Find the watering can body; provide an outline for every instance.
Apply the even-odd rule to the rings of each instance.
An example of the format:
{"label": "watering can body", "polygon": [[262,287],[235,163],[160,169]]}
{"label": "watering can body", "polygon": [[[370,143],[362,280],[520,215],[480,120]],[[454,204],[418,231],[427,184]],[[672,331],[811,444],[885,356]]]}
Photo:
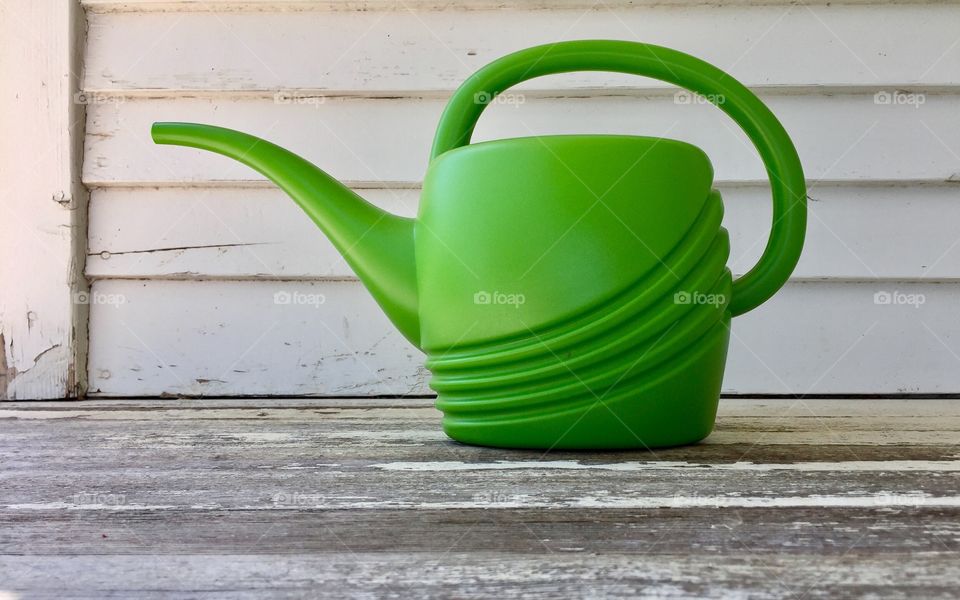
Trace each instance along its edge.
{"label": "watering can body", "polygon": [[729,251],[719,194],[711,191],[712,168],[701,150],[685,143],[654,138],[607,136],[555,136],[486,142],[457,148],[435,159],[425,178],[415,241],[422,312],[421,340],[448,435],[464,442],[502,446],[635,448],[638,437],[647,447],[697,441],[710,431],[716,410],[727,344],[731,276],[725,265]]}
{"label": "watering can body", "polygon": [[[782,285],[797,262],[805,228],[805,187],[795,150],[779,123],[751,92],[718,69],[676,51],[631,42],[580,41],[528,49],[496,61],[465,82],[450,101],[437,134],[416,220],[382,213],[302,159],[267,142],[231,130],[191,124],[155,124],[155,141],[203,148],[231,156],[266,174],[288,192],[327,234],[402,333],[425,352],[446,433],[458,441],[480,445],[550,449],[647,448],[692,443],[710,434],[718,405],[732,318],[762,303]],[[735,282],[726,266],[730,242],[721,222],[723,209],[709,160],[699,148],[680,141],[650,137],[595,135],[540,136],[468,144],[486,99],[527,78],[571,70],[606,70],[651,75],[731,103],[720,107],[738,121],[757,146],[773,184],[774,226],[763,257],[755,268]]]}

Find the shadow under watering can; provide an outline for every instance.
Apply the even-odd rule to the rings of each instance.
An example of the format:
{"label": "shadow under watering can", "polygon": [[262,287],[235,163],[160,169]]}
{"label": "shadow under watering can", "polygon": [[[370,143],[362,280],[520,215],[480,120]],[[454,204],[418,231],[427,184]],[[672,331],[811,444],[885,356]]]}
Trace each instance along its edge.
{"label": "shadow under watering can", "polygon": [[[531,48],[497,59],[466,80],[451,98],[439,123],[416,219],[402,218],[377,208],[304,159],[267,141],[233,130],[192,123],[154,123],[154,142],[200,148],[232,157],[265,175],[291,196],[329,238],[401,333],[425,352],[446,434],[458,441],[489,446],[552,449],[616,449],[661,447],[695,442],[709,435],[714,423],[728,347],[730,320],[764,303],[785,283],[800,257],[806,225],[806,188],[797,152],[779,121],[752,92],[721,70],[691,56],[667,48],[625,41],[571,41]],[[529,78],[581,70],[630,73],[664,80],[710,98],[723,98],[717,105],[742,127],[763,158],[773,191],[773,228],[758,265],[734,282],[728,269],[729,243],[710,160],[698,147],[677,140],[619,135],[569,135],[529,137],[468,144],[487,99]]]}

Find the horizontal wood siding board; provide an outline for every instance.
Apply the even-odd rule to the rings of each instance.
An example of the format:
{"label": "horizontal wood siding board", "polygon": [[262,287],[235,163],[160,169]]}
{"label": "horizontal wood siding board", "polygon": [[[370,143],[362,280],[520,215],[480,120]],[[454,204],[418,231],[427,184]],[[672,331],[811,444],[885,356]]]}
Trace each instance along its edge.
{"label": "horizontal wood siding board", "polygon": [[[550,10],[475,11],[453,10],[413,11],[397,2],[398,11],[236,12],[157,12],[148,16],[134,13],[90,14],[84,88],[93,91],[133,89],[263,90],[290,89],[365,90],[450,90],[487,62],[514,50],[565,39],[606,38],[640,40],[684,50],[728,70],[749,85],[960,84],[960,50],[953,45],[960,8],[954,4],[878,4],[866,6],[732,5],[682,3],[672,6],[595,6],[569,9],[539,1],[536,7],[552,6]],[[636,78],[583,74],[556,78],[565,87],[636,83]],[[156,43],[142,50],[144,39]]]}
{"label": "horizontal wood siding board", "polygon": [[[87,276],[97,278],[353,279],[353,273],[324,236],[283,192],[273,189],[204,187],[120,188],[98,188],[92,192]],[[953,185],[837,185],[812,183],[810,191],[810,214],[805,251],[793,275],[794,279],[875,279],[948,281],[960,278],[960,248],[955,223],[960,222],[960,187]],[[725,203],[724,225],[731,233],[731,269],[738,275],[754,265],[765,244],[771,216],[769,190],[764,186],[722,186]],[[406,216],[416,215],[419,189],[358,189],[358,193],[384,209]]]}
{"label": "horizontal wood siding board", "polygon": [[285,282],[261,283],[150,281],[99,281],[91,298],[92,305],[91,328],[99,333],[91,339],[91,356],[99,350],[99,359],[89,362],[90,373],[97,379],[90,393],[116,395],[204,394],[203,390],[220,389],[224,395],[270,393],[335,395],[414,394],[426,391],[422,355],[398,334],[358,282]]}
{"label": "horizontal wood siding board", "polygon": [[[90,367],[92,393],[110,396],[175,394],[198,395],[267,394],[360,395],[429,393],[420,352],[405,343],[358,282],[180,281],[103,280],[94,283],[91,299],[92,326],[97,333],[91,342]],[[724,391],[732,393],[948,393],[960,390],[960,326],[953,317],[960,298],[960,288],[949,284],[792,282],[763,307],[734,321]]]}
{"label": "horizontal wood siding board", "polygon": [[[201,150],[154,145],[148,135],[153,121],[192,121],[236,128],[265,138],[298,153],[341,180],[352,182],[418,182],[425,172],[434,131],[444,105],[442,100],[383,100],[342,98],[314,104],[278,104],[264,100],[237,99],[221,102],[212,99],[136,100],[90,105],[84,167],[84,183],[91,186],[140,182],[190,182],[263,180],[262,176],[242,164]],[[959,178],[957,152],[947,140],[960,139],[960,94],[928,95],[922,105],[877,104],[873,95],[858,94],[835,96],[778,96],[767,99],[797,145],[808,179],[835,181],[954,181]],[[765,168],[746,138],[727,117],[710,105],[680,104],[671,96],[642,99],[615,97],[529,100],[516,105],[497,105],[480,119],[474,141],[569,133],[628,134],[659,136],[692,142],[710,155],[719,182],[764,181]]]}
{"label": "horizontal wood siding board", "polygon": [[[418,100],[426,99],[448,101],[452,96],[453,90],[427,90],[413,89],[376,91],[354,90],[328,90],[324,88],[305,88],[301,87],[264,90],[214,89],[201,90],[173,88],[134,90],[88,90],[81,92],[80,98],[90,103],[114,104],[132,100],[155,100],[204,99],[226,102],[242,99],[264,101],[277,104],[295,104],[322,103],[343,99]],[[909,95],[940,95],[957,93],[960,89],[959,85],[925,85],[913,83],[872,83],[859,85],[750,85],[751,91],[765,98],[782,96],[843,95],[891,95],[891,103],[913,101]],[[579,98],[599,98],[616,97],[638,99],[673,97],[679,93],[680,101],[686,102],[685,93],[676,88],[659,85],[644,85],[644,79],[620,84],[598,80],[595,86],[570,88],[528,86],[514,91],[523,95],[524,101]],[[509,95],[498,102],[506,103],[511,92],[505,92]],[[893,93],[899,94],[894,101]]]}
{"label": "horizontal wood siding board", "polygon": [[[253,11],[257,12],[332,11],[370,11],[381,10],[404,11],[412,9],[423,10],[449,10],[452,3],[448,0],[80,0],[80,4],[90,13],[143,12],[236,12]],[[456,9],[462,11],[485,10],[532,10],[591,9],[596,7],[596,3],[590,0],[461,0],[456,3]],[[716,6],[792,6],[796,0],[723,0],[719,2],[707,2],[703,0],[645,0],[641,5],[635,0],[604,0],[604,6],[614,9],[646,7],[711,5]],[[827,5],[878,5],[877,0],[844,0],[838,1],[818,0],[806,4],[817,7]],[[897,4],[938,4],[943,0],[898,0]]]}

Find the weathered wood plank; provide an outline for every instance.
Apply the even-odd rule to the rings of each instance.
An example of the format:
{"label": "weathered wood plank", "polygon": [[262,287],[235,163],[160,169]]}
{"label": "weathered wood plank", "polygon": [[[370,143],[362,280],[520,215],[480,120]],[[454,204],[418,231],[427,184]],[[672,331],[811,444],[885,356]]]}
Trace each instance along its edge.
{"label": "weathered wood plank", "polygon": [[153,461],[98,461],[96,465],[55,464],[45,469],[13,456],[1,479],[0,509],[30,520],[68,512],[97,513],[136,513],[148,511],[192,511],[219,514],[225,511],[255,511],[342,510],[351,512],[498,509],[551,510],[697,508],[753,509],[768,508],[815,508],[884,509],[932,508],[960,510],[960,461],[870,461],[790,463],[775,466],[744,462],[727,465],[641,461],[589,462],[565,460],[494,461],[486,463],[465,463],[447,460],[390,462],[358,461],[331,453],[305,452],[296,463],[271,464],[269,446],[260,446],[265,459],[234,462],[223,458],[193,465],[191,460],[177,461],[170,451],[155,451],[172,468]]}
{"label": "weathered wood plank", "polygon": [[[363,186],[419,182],[426,170],[433,134],[445,103],[442,98],[367,99],[363,98],[318,98],[286,103],[269,98],[171,98],[167,99],[106,98],[89,106],[83,178],[91,186],[165,182],[258,181],[263,177],[240,163],[200,150],[154,145],[148,135],[154,121],[191,121],[235,128],[261,136],[302,155],[339,179]],[[960,138],[960,94],[927,94],[922,105],[875,103],[875,88],[867,93],[843,94],[767,95],[764,99],[788,130],[803,160],[805,175],[811,179],[833,181],[946,181],[958,178],[956,157],[947,140]],[[543,98],[516,96],[517,103],[493,105],[478,123],[475,141],[563,133],[634,134],[678,139],[696,144],[712,158],[717,182],[767,182],[766,173],[752,146],[728,119],[711,104],[679,104],[673,95],[588,97],[584,96]]]}
{"label": "weathered wood plank", "polygon": [[[85,89],[90,90],[257,90],[300,89],[354,90],[368,93],[404,90],[449,90],[486,63],[513,50],[568,39],[632,39],[681,49],[726,69],[749,85],[954,85],[960,82],[960,51],[953,45],[960,9],[954,4],[877,4],[868,8],[852,6],[723,6],[727,2],[672,6],[591,5],[568,9],[499,11],[409,10],[418,3],[398,2],[396,12],[179,12],[140,14],[90,14]],[[638,85],[638,78],[613,78],[579,74],[549,82],[550,87],[597,87],[600,80],[612,85]],[[433,1],[427,8],[452,8],[450,3]],[[135,51],[146,39],[153,42],[147,51]],[[542,8],[549,3],[538,0],[531,8]]]}
{"label": "weathered wood plank", "polygon": [[0,519],[5,535],[0,542],[0,553],[13,554],[29,549],[29,554],[50,555],[104,554],[187,555],[222,554],[228,548],[235,554],[331,553],[352,552],[503,552],[540,554],[563,553],[565,548],[584,553],[653,553],[663,555],[699,555],[743,551],[761,554],[842,556],[850,552],[877,556],[927,552],[958,553],[960,531],[959,508],[763,508],[728,510],[701,507],[646,509],[563,509],[376,510],[364,511],[298,509],[285,511],[201,510],[83,510],[52,512],[3,510]]}
{"label": "weathered wood plank", "polygon": [[[494,450],[457,444],[441,433],[439,412],[423,410],[424,418],[412,418],[401,411],[370,411],[367,418],[345,418],[320,407],[280,417],[276,410],[261,409],[238,412],[200,409],[187,416],[173,410],[131,421],[126,411],[117,411],[115,417],[100,419],[81,412],[66,416],[62,412],[21,410],[4,412],[6,458],[30,459],[56,466],[97,465],[101,460],[122,466],[137,460],[163,467],[174,460],[200,467],[223,458],[278,469],[299,465],[308,471],[328,461],[363,461],[367,464],[450,461],[449,469],[486,461],[546,461],[542,451]],[[860,419],[824,418],[737,419],[728,417],[719,419],[715,432],[702,444],[688,447],[619,453],[616,459],[641,463],[654,460],[675,462],[678,469],[693,465],[730,465],[739,463],[772,463],[866,461],[869,468],[880,468],[875,461],[899,460],[937,463],[959,459],[957,422],[945,422],[943,431],[935,431],[936,419],[913,419],[894,428],[889,422],[860,423]],[[20,450],[37,441],[36,420],[57,423],[58,437],[44,440],[43,449]],[[601,464],[609,461],[609,454],[571,451],[560,456],[559,460]],[[88,458],[74,456],[71,448],[85,446]],[[218,435],[210,435],[207,429],[213,422],[218,425]],[[124,458],[114,456],[122,448]]]}
{"label": "weathered wood plank", "polygon": [[[884,415],[912,402],[880,401],[871,415],[821,416],[813,412],[826,401],[814,401],[812,406],[792,401],[739,401],[720,415],[716,433],[701,446],[619,453],[510,451],[465,446],[446,439],[439,427],[439,413],[431,408],[294,407],[115,409],[49,409],[19,405],[0,408],[5,435],[0,444],[5,469],[0,475],[0,506],[17,512],[185,510],[221,511],[322,509],[331,510],[521,508],[525,509],[711,507],[952,507],[960,504],[960,407],[948,401],[917,401],[919,417]],[[760,416],[737,416],[755,404]],[[896,445],[896,452],[877,453],[875,447]],[[780,446],[785,444],[795,453],[791,458]],[[803,434],[807,450],[795,438]]]}
{"label": "weathered wood plank", "polygon": [[[102,280],[94,282],[91,300],[91,325],[101,333],[90,340],[90,393],[112,396],[177,394],[194,395],[393,395],[429,393],[421,354],[396,332],[358,281],[242,281]],[[960,300],[960,286],[932,283],[886,282],[865,283],[817,282],[790,283],[762,308],[734,320],[724,391],[738,394],[879,393],[952,393],[960,389],[960,323],[954,316]]]}
{"label": "weathered wood plank", "polygon": [[[123,188],[96,188],[91,195],[89,247],[85,274],[97,278],[353,278],[353,273],[319,230],[284,193],[276,189],[203,187]],[[960,205],[957,187],[949,184],[912,186],[820,184],[812,188],[805,250],[793,275],[793,279],[841,279],[960,280],[960,244],[956,244],[956,222],[960,222]],[[739,275],[753,266],[761,253],[771,218],[769,191],[767,186],[721,186],[726,209],[723,223],[731,235],[731,270]],[[357,191],[371,202],[397,214],[413,216],[417,209],[420,189],[362,189]]]}
{"label": "weathered wood plank", "polygon": [[782,556],[772,553],[756,553],[746,546],[718,554],[661,554],[655,539],[646,552],[592,555],[572,546],[548,555],[492,552],[468,553],[460,551],[367,553],[346,551],[313,555],[295,552],[280,554],[221,554],[198,556],[147,555],[43,556],[0,556],[0,568],[9,589],[29,591],[29,597],[61,598],[66,587],[73,597],[98,599],[112,595],[153,599],[187,595],[193,598],[345,598],[417,597],[422,598],[539,598],[565,600],[579,596],[613,598],[779,599],[786,597],[830,598],[879,597],[894,599],[954,600],[960,569],[958,563],[931,554],[907,552],[873,556],[854,550],[843,556],[814,554]]}

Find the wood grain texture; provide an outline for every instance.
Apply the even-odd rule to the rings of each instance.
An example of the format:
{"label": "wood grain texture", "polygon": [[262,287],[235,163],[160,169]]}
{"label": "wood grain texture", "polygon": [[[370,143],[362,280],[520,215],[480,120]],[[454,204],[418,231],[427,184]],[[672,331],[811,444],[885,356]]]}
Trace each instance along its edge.
{"label": "wood grain texture", "polygon": [[0,406],[0,580],[4,591],[25,597],[184,596],[199,597],[548,597],[754,598],[880,596],[898,598],[950,598],[960,570],[960,403],[946,400],[723,400],[715,433],[699,445],[651,451],[599,453],[511,451],[465,446],[445,439],[439,429],[439,414],[425,400],[231,400],[185,401],[100,400],[81,403],[7,403]]}

